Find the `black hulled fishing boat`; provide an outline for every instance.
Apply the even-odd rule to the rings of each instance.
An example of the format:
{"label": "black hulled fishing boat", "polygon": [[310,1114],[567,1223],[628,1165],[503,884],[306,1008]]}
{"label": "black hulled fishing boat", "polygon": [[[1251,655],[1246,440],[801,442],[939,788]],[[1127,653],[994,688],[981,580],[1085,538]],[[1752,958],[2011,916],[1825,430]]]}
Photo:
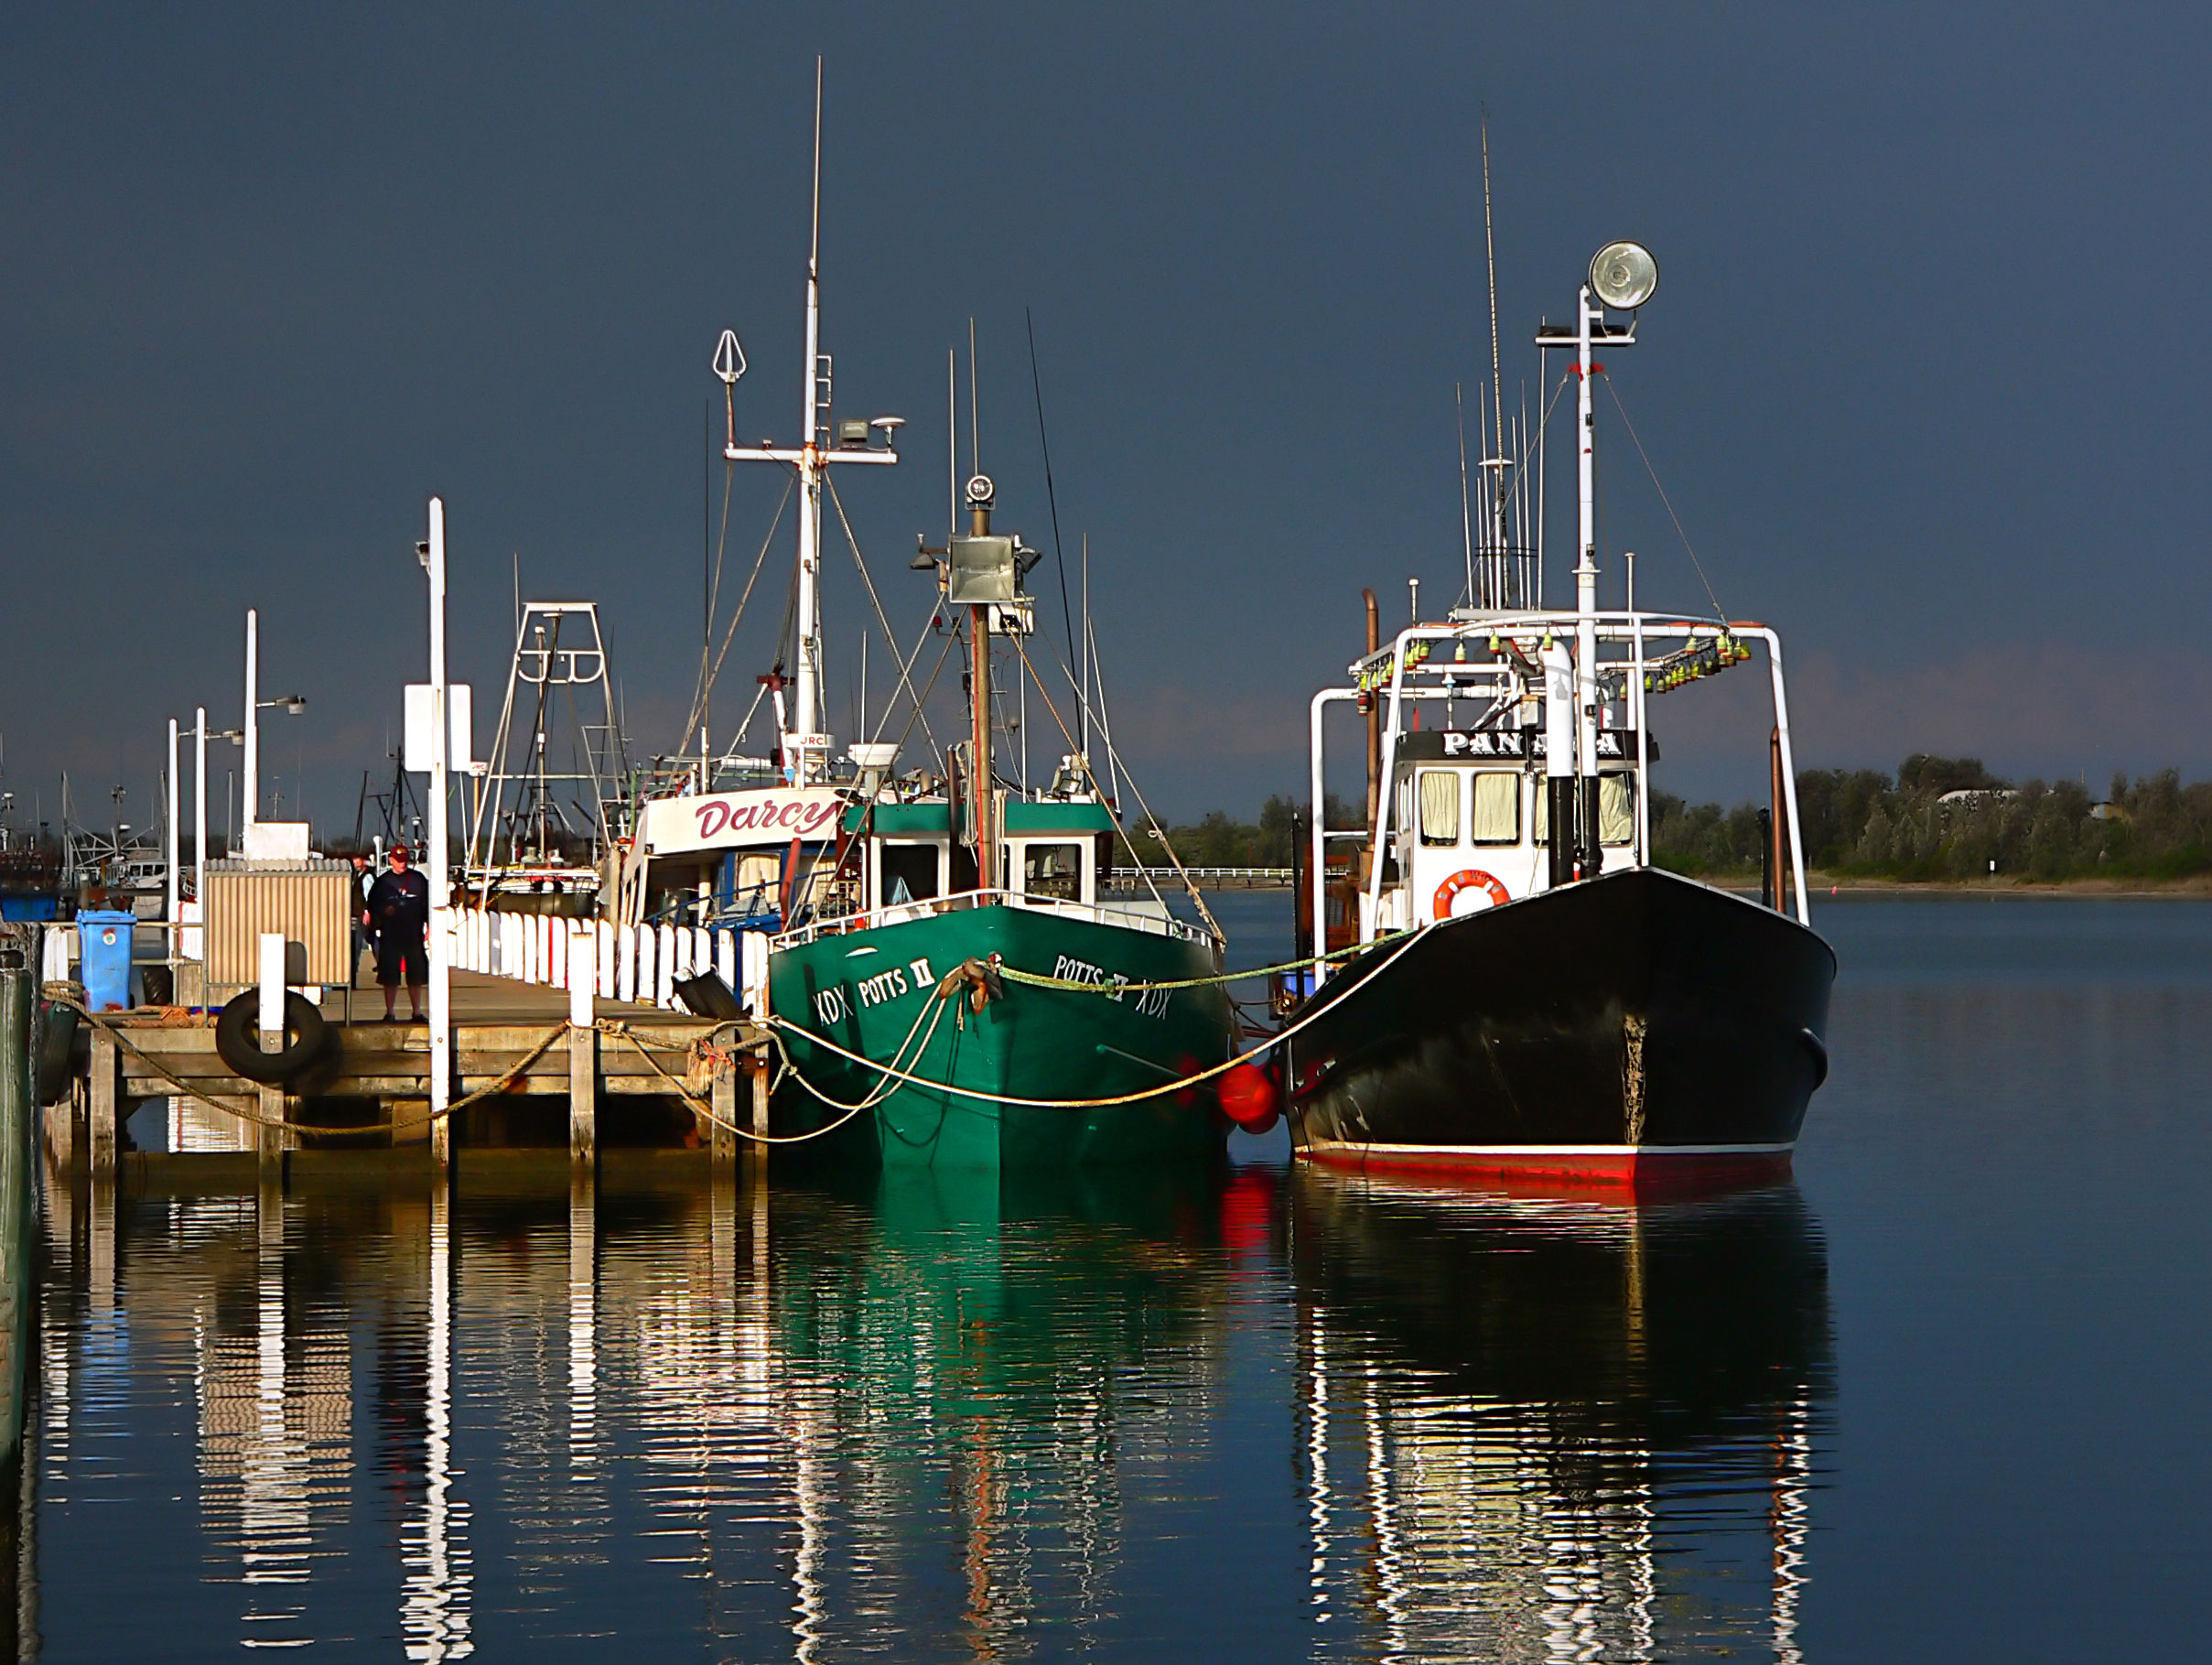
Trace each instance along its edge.
{"label": "black hulled fishing boat", "polygon": [[[1574,608],[1544,609],[1536,461],[1522,422],[1487,459],[1481,543],[1470,530],[1465,605],[1379,642],[1370,594],[1368,652],[1351,666],[1351,686],[1322,690],[1311,706],[1313,835],[1300,901],[1301,953],[1343,952],[1290,996],[1279,1059],[1295,1147],[1301,1157],[1335,1165],[1623,1183],[1742,1178],[1786,1170],[1809,1098],[1826,1075],[1825,1027],[1836,957],[1809,927],[1779,637],[1763,625],[1636,609],[1600,609],[1594,498],[1593,348],[1627,346],[1657,274],[1645,250],[1616,243],[1596,256],[1571,330],[1546,328],[1537,344],[1574,353],[1581,513]],[[1749,661],[1764,647],[1774,706],[1762,900],[1755,901],[1659,869],[1651,862],[1648,701]],[[1323,827],[1323,714],[1341,701],[1367,716],[1368,826],[1348,833]]]}

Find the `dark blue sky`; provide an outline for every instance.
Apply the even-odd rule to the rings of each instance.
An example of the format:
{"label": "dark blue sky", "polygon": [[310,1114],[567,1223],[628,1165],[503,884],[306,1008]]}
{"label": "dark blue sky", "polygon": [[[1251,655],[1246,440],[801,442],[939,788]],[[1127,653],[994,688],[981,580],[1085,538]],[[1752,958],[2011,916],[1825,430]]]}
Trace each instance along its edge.
{"label": "dark blue sky", "polygon": [[[432,490],[451,515],[455,672],[492,697],[506,665],[511,551],[531,592],[600,600],[637,743],[670,746],[698,652],[702,428],[716,333],[734,324],[752,358],[739,412],[750,436],[795,431],[813,55],[828,59],[823,255],[841,414],[905,414],[908,464],[845,480],[846,497],[901,632],[927,603],[904,562],[914,530],[944,524],[944,352],[978,320],[986,468],[1000,480],[1003,520],[1050,544],[1021,319],[1035,313],[1063,534],[1092,537],[1095,605],[1122,743],[1163,814],[1239,808],[1301,780],[1305,701],[1355,648],[1362,583],[1400,620],[1408,574],[1440,603],[1461,567],[1451,384],[1487,374],[1477,106],[1490,107],[1507,385],[1535,384],[1534,323],[1567,315],[1591,250],[1625,235],[1656,251],[1663,287],[1612,373],[1726,611],[1786,631],[1803,763],[1892,765],[1909,750],[1970,751],[2015,773],[2207,767],[2203,339],[2188,318],[2206,256],[2207,24],[2190,8],[937,7],[629,8],[8,8],[0,24],[0,564],[13,605],[0,685],[8,783],[26,805],[65,765],[88,806],[120,780],[146,805],[169,713],[235,723],[242,609],[263,609],[264,689],[311,700],[271,732],[271,771],[305,770],[309,811],[342,829],[423,658],[423,586],[411,552]],[[1661,707],[1676,791],[1749,793],[1764,777],[1753,676]],[[1645,600],[1697,607],[1704,591],[1603,400],[1607,552],[1637,548]],[[761,470],[738,478],[729,559],[749,565],[780,485]],[[748,696],[781,606],[782,546],[772,603],[750,613],[721,698]],[[864,606],[843,555],[829,600],[832,667],[850,670]]]}

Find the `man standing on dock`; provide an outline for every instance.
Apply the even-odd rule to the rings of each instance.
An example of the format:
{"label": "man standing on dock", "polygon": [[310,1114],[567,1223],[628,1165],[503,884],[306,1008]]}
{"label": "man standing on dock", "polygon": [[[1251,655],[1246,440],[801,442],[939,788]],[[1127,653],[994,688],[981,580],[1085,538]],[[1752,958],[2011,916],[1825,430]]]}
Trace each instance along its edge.
{"label": "man standing on dock", "polygon": [[412,868],[406,845],[399,842],[390,851],[388,870],[376,881],[368,896],[368,911],[376,934],[378,978],[383,991],[386,1022],[394,1021],[396,989],[404,975],[408,989],[412,1020],[421,1020],[427,975],[426,934],[430,903],[428,881]]}
{"label": "man standing on dock", "polygon": [[376,879],[369,856],[356,852],[351,859],[354,871],[352,905],[351,955],[349,970],[349,989],[357,986],[359,963],[362,954],[373,947],[373,928],[369,900]]}

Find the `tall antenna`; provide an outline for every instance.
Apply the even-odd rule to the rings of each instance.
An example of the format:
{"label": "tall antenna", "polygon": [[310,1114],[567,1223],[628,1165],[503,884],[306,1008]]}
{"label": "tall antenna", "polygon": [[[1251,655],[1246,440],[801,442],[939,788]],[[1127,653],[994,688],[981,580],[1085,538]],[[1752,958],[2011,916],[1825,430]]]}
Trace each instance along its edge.
{"label": "tall antenna", "polygon": [[[823,58],[818,54],[815,109],[812,203],[809,269],[810,281],[818,277],[819,216],[821,170],[821,145],[823,105]],[[1487,177],[1485,159],[1485,181]]]}
{"label": "tall antenna", "polygon": [[948,418],[947,442],[948,481],[948,550],[952,538],[957,535],[959,489],[956,452],[957,413],[956,408],[956,347],[947,351],[947,398]]}
{"label": "tall antenna", "polygon": [[968,325],[970,358],[971,466],[971,474],[981,475],[979,455],[979,408],[977,393],[977,381],[975,319],[971,316]]}
{"label": "tall antenna", "polygon": [[1494,408],[1493,429],[1502,434],[1502,376],[1497,315],[1497,287],[1495,271],[1491,182],[1487,139],[1487,103],[1481,106],[1481,136],[1486,253],[1489,290],[1491,339],[1493,360],[1492,390]]}
{"label": "tall antenna", "polygon": [[1467,605],[1472,608],[1479,605],[1474,585],[1467,452],[1464,441],[1464,421],[1462,386],[1455,381],[1455,412],[1457,420],[1460,473],[1462,504],[1462,525],[1466,567]]}

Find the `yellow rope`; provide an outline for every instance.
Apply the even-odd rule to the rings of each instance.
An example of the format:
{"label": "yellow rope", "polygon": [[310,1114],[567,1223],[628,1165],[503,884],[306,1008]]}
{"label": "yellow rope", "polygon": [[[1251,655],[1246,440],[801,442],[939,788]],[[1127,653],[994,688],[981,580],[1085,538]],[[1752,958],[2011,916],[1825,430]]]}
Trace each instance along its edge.
{"label": "yellow rope", "polygon": [[[47,998],[71,1010],[96,1027],[105,1030],[119,1046],[142,1062],[152,1075],[176,1089],[176,1094],[221,1114],[258,1126],[324,1137],[346,1137],[394,1131],[430,1124],[481,1099],[504,1092],[513,1080],[548,1051],[569,1029],[566,1022],[556,1028],[496,1080],[448,1105],[445,1110],[403,1120],[397,1119],[349,1128],[324,1127],[264,1116],[233,1104],[221,1103],[189,1086],[130,1039],[123,1028],[69,996],[49,992]],[[266,1083],[246,1082],[257,1089]]]}
{"label": "yellow rope", "polygon": [[[1174,1079],[1158,1087],[1109,1097],[1078,1100],[1043,1100],[990,1093],[922,1078],[892,1065],[881,1064],[854,1053],[780,1016],[769,1014],[759,1021],[766,1027],[787,1032],[857,1065],[896,1077],[904,1084],[985,1102],[1020,1108],[1085,1109],[1109,1108],[1148,1100],[1182,1090],[1219,1076],[1259,1054],[1300,1031],[1322,1014],[1315,1011],[1268,1037],[1263,1044],[1189,1076]],[[1418,939],[1418,933],[1406,933],[1376,968],[1376,975]],[[804,1076],[793,1066],[792,1073],[806,1086]]]}
{"label": "yellow rope", "polygon": [[1185,979],[1141,982],[1096,983],[1030,973],[1001,965],[997,968],[1003,978],[1025,985],[1107,995],[1222,985],[1330,963],[1337,959],[1356,956],[1406,933],[1393,933],[1376,939],[1375,944],[1359,945],[1290,962],[1243,971]]}
{"label": "yellow rope", "polygon": [[[720,1118],[710,1106],[695,1097],[686,1086],[660,1066],[650,1052],[626,1026],[603,1020],[597,1027],[629,1043],[661,1079],[697,1115],[714,1126],[764,1147],[810,1142],[839,1130],[855,1117],[888,1099],[904,1082],[889,1074],[858,1103],[848,1105],[829,1097],[806,1080],[792,1061],[779,1036],[770,1036],[782,1058],[771,1092],[787,1075],[823,1104],[842,1112],[836,1120],[804,1133],[781,1136],[761,1134]],[[954,979],[950,976],[937,992],[937,999],[926,1004],[893,1054],[894,1065],[902,1058],[926,1017],[930,1025],[906,1063],[918,1063],[934,1035],[949,1000],[957,996],[946,991]]]}

